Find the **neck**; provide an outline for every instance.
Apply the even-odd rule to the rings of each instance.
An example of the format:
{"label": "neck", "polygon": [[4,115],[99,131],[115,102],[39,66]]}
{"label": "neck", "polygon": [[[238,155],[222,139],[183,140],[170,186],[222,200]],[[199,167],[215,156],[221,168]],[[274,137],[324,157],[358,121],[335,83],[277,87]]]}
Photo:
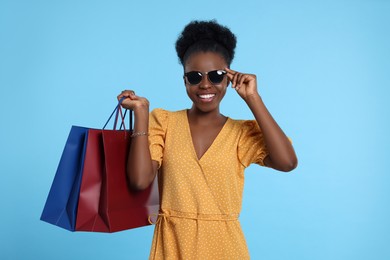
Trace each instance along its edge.
{"label": "neck", "polygon": [[205,112],[198,109],[194,106],[192,108],[188,110],[188,116],[189,118],[193,123],[208,124],[211,122],[217,122],[220,120],[224,120],[225,118],[226,117],[221,114],[220,113],[219,108],[216,109],[208,112]]}

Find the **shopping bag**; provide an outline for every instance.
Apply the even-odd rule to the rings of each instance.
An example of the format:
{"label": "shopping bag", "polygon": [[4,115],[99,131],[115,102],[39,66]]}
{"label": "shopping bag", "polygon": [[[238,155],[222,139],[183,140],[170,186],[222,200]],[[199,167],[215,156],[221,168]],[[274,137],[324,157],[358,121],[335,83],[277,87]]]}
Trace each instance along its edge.
{"label": "shopping bag", "polygon": [[[121,127],[123,130],[105,130],[106,123],[102,130],[96,129],[89,129],[88,134],[82,180],[80,190],[77,219],[76,224],[76,231],[107,232],[114,232],[144,226],[149,225],[148,216],[158,214],[159,202],[157,180],[147,189],[142,191],[131,191],[127,181],[126,170],[127,156],[131,140],[130,136],[132,131],[125,128],[123,115],[119,104],[116,111],[115,123],[113,128],[115,129],[118,122],[118,115],[121,115]],[[130,114],[130,129],[132,124],[131,112]],[[107,123],[113,115],[112,113]]]}
{"label": "shopping bag", "polygon": [[100,199],[100,214],[109,227],[109,232],[113,232],[128,229],[150,225],[148,218],[153,215],[157,215],[159,208],[159,199],[157,177],[154,181],[147,189],[140,191],[134,191],[129,188],[126,176],[126,168],[127,156],[131,140],[129,132],[121,131],[106,130],[102,131],[104,155],[105,167],[105,171],[103,171],[103,180],[102,191]]}
{"label": "shopping bag", "polygon": [[96,129],[88,129],[88,137],[86,143],[86,150],[84,158],[84,165],[81,184],[79,192],[79,196],[76,226],[76,231],[84,231],[107,232],[109,231],[107,226],[103,221],[99,213],[100,195],[101,193],[102,179],[104,168],[104,157],[102,143],[102,130]]}
{"label": "shopping bag", "polygon": [[[88,136],[85,143],[85,150],[82,179],[79,192],[77,212],[76,231],[84,231],[105,232],[109,232],[107,225],[103,221],[99,213],[100,196],[101,190],[104,167],[104,155],[102,145],[102,130],[98,129],[88,129]],[[118,117],[120,110],[120,104],[123,99],[121,99],[103,127],[104,130],[114,114],[116,114],[113,128],[115,129],[118,121]],[[132,119],[130,116],[130,122]]]}
{"label": "shopping bag", "polygon": [[[148,220],[152,214],[157,216],[159,205],[157,178],[149,188],[143,191],[134,192],[127,186],[126,169],[127,154],[130,143],[130,135],[132,131],[125,129],[124,118],[120,105],[122,99],[116,107],[102,129],[94,129],[76,126],[72,127],[67,141],[51,188],[40,220],[45,221],[72,231],[113,232],[152,224]],[[107,131],[119,136],[124,134],[126,138],[121,138],[117,148],[111,148],[111,137],[102,138]],[[120,130],[104,130],[114,113],[116,113],[113,129],[116,129],[119,115],[121,115],[121,125]],[[130,129],[132,125],[132,116],[129,112]],[[115,150],[120,147],[120,157]],[[105,148],[103,139],[108,143]],[[118,168],[110,165],[122,165]],[[112,178],[118,178],[114,184]],[[112,197],[116,202],[112,205]]]}
{"label": "shopping bag", "polygon": [[84,161],[85,149],[85,143],[87,139],[87,128],[76,126],[72,126],[62,154],[55,176],[40,219],[46,222],[53,224],[71,231],[75,230],[78,196],[80,188],[82,170]]}

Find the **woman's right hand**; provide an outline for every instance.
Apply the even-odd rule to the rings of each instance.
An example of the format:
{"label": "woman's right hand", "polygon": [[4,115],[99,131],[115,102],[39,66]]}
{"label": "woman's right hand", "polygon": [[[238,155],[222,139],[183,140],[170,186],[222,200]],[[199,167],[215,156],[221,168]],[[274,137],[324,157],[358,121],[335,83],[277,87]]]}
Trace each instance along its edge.
{"label": "woman's right hand", "polygon": [[144,109],[148,111],[149,111],[149,102],[146,98],[135,95],[135,92],[132,90],[124,90],[117,96],[118,102],[122,97],[126,97],[122,102],[122,107],[128,109],[135,111],[139,110],[140,109]]}

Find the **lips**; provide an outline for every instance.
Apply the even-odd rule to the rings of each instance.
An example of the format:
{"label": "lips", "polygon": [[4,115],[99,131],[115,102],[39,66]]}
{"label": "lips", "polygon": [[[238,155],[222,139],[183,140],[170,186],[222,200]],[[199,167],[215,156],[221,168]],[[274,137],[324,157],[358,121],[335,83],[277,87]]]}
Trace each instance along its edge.
{"label": "lips", "polygon": [[202,99],[207,99],[211,98],[215,96],[215,94],[204,94],[202,95],[197,95]]}
{"label": "lips", "polygon": [[197,96],[199,97],[201,101],[205,102],[209,102],[212,101],[216,94],[198,94]]}

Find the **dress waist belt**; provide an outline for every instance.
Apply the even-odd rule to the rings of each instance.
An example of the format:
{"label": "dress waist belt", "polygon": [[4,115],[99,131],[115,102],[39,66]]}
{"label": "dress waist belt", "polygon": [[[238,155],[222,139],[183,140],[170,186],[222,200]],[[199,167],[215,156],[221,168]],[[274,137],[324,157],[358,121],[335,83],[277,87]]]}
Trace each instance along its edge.
{"label": "dress waist belt", "polygon": [[[175,218],[190,219],[194,220],[211,221],[233,221],[238,220],[239,214],[235,213],[229,214],[203,214],[199,213],[183,212],[171,210],[167,211],[167,210],[162,211],[160,210],[159,214],[153,214],[149,216],[149,222],[152,224],[157,224],[162,220],[166,221],[169,218]],[[152,220],[153,217],[157,217],[157,220],[155,221]]]}
{"label": "dress waist belt", "polygon": [[[160,239],[159,235],[162,222],[168,223],[170,218],[176,218],[196,220],[207,221],[237,221],[240,215],[236,213],[228,214],[204,214],[196,213],[182,212],[171,210],[160,210],[159,214],[155,214],[149,215],[148,221],[152,224],[156,224],[156,229],[157,234],[154,255],[153,253],[155,259]],[[152,220],[153,217],[157,217],[157,220],[153,221]]]}

